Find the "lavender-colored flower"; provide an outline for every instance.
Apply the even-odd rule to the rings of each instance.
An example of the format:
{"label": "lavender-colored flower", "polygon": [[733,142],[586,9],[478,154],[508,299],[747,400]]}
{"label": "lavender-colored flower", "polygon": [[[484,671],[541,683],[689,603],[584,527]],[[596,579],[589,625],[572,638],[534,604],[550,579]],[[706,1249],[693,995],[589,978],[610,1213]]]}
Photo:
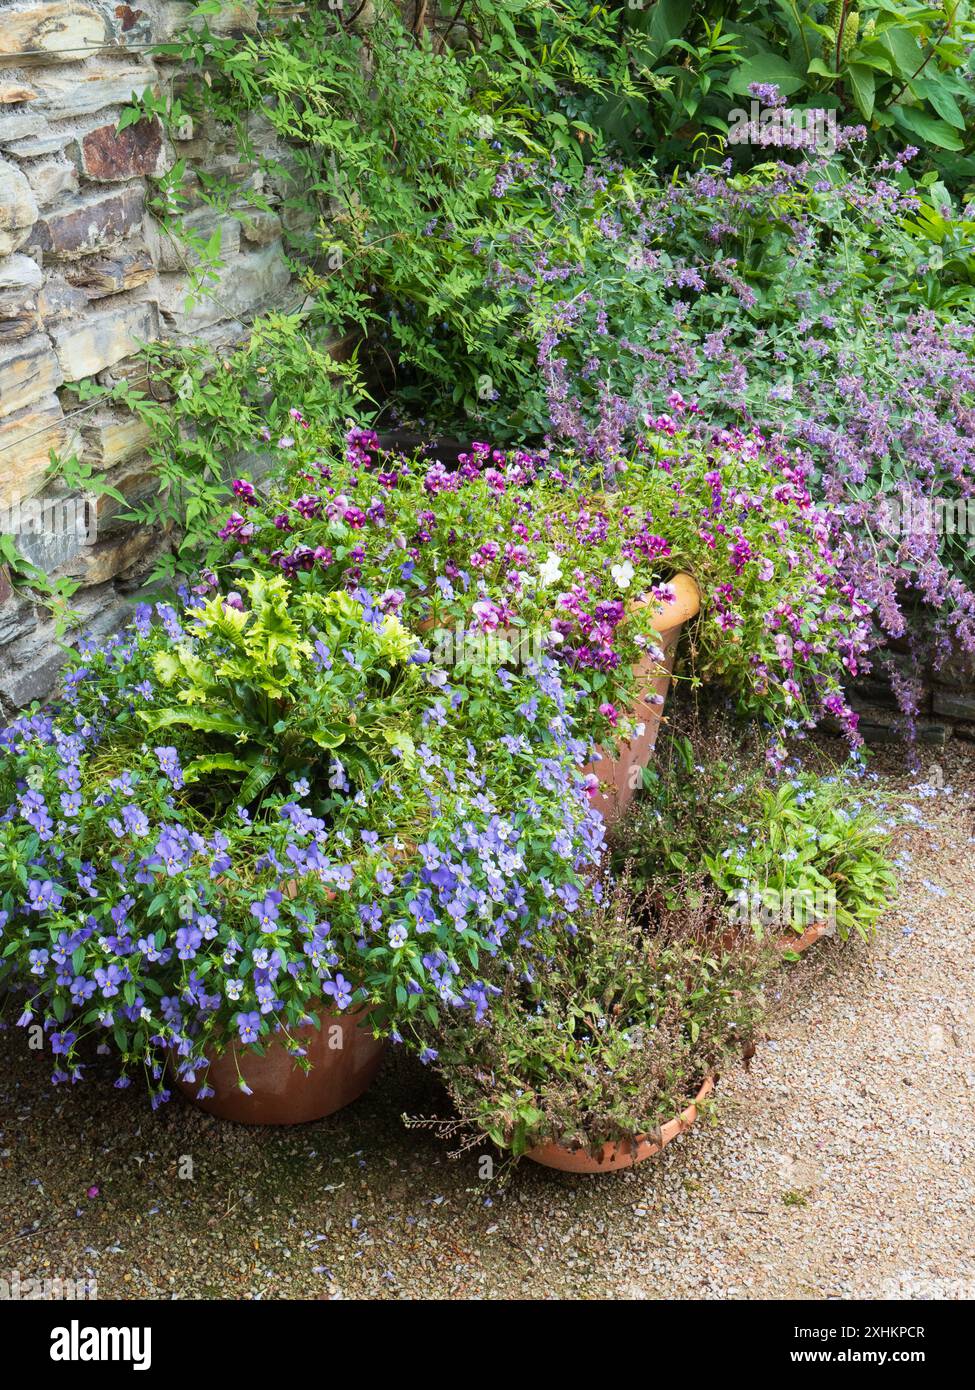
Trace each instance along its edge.
{"label": "lavender-colored flower", "polygon": [[253,1011],[246,1013],[238,1013],[235,1017],[235,1021],[241,1042],[247,1045],[256,1042],[260,1035],[260,1028],[261,1018],[259,1012]]}
{"label": "lavender-colored flower", "polygon": [[250,912],[257,920],[261,930],[267,932],[275,932],[279,918],[279,909],[283,899],[282,894],[276,890],[271,890],[261,902],[253,902],[250,906]]}
{"label": "lavender-colored flower", "polygon": [[52,909],[56,909],[61,906],[63,899],[62,891],[49,879],[43,881],[32,879],[28,884],[29,906],[31,910],[40,913]]}
{"label": "lavender-colored flower", "polygon": [[182,772],[177,751],[174,747],[168,746],[164,747],[156,747],[155,752],[161,769],[176,789],[182,788],[184,784]]}
{"label": "lavender-colored flower", "polygon": [[322,985],[323,993],[332,997],[336,1007],[340,1011],[346,1009],[352,1001],[352,987],[341,973],[337,973],[334,980],[327,981]]}

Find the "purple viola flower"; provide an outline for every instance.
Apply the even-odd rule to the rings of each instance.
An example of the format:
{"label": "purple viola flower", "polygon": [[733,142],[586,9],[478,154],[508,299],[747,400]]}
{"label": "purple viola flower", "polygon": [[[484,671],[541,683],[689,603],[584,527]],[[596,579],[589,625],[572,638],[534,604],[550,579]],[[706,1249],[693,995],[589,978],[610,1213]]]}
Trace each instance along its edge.
{"label": "purple viola flower", "polygon": [[202,933],[196,926],[185,926],[178,929],[176,933],[177,956],[181,960],[189,960],[194,958],[202,941]]}
{"label": "purple viola flower", "polygon": [[95,982],[83,976],[76,976],[71,983],[70,990],[73,1002],[77,1005],[81,1005],[91,998],[96,988]]}
{"label": "purple viola flower", "polygon": [[29,791],[20,797],[21,815],[38,833],[43,842],[52,839],[53,820],[49,812],[44,797],[39,792]]}
{"label": "purple viola flower", "polygon": [[382,913],[379,904],[373,903],[359,905],[358,914],[364,926],[378,932],[382,924]]}
{"label": "purple viola flower", "polygon": [[250,906],[251,915],[257,919],[260,929],[265,932],[274,932],[279,918],[279,908],[283,899],[281,892],[272,889],[261,902],[253,902]]}
{"label": "purple viola flower", "polygon": [[176,789],[182,788],[184,784],[182,771],[178,756],[177,750],[171,746],[154,748],[161,769]]}
{"label": "purple viola flower", "polygon": [[118,987],[124,979],[123,970],[113,963],[104,968],[96,968],[94,972],[95,979],[102,993],[103,997],[108,998],[118,994]]}
{"label": "purple viola flower", "polygon": [[149,832],[149,821],[145,813],[137,806],[130,804],[123,807],[122,816],[126,828],[130,833],[139,838],[144,837]]}
{"label": "purple viola flower", "polygon": [[63,900],[62,892],[50,879],[42,881],[33,879],[28,883],[29,905],[31,910],[39,913],[46,911],[50,908],[59,908]]}
{"label": "purple viola flower", "polygon": [[170,604],[160,602],[156,604],[156,611],[168,636],[174,641],[178,641],[184,637],[184,633],[175,610]]}
{"label": "purple viola flower", "polygon": [[338,1010],[343,1011],[352,1001],[352,987],[339,972],[333,981],[328,981],[323,986],[323,993],[332,997]]}
{"label": "purple viola flower", "polygon": [[261,1018],[259,1012],[253,1011],[248,1013],[238,1013],[235,1017],[235,1022],[237,1026],[240,1039],[246,1046],[255,1042],[259,1039]]}
{"label": "purple viola flower", "polygon": [[67,1031],[62,1033],[58,1032],[52,1032],[50,1039],[51,1050],[56,1055],[68,1055],[77,1039],[77,1034],[73,1032]]}

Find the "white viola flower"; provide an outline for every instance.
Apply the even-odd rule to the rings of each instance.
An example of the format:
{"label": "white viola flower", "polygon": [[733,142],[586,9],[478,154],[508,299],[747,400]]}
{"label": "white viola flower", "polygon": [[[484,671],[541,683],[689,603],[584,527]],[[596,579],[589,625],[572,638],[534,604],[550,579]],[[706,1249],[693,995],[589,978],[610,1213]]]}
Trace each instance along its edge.
{"label": "white viola flower", "polygon": [[628,559],[620,564],[613,565],[611,568],[611,574],[618,587],[623,590],[627,589],[630,585],[635,574],[634,567]]}
{"label": "white viola flower", "polygon": [[539,570],[539,578],[544,587],[550,586],[558,581],[562,576],[561,559],[554,550],[550,550],[546,558],[542,563]]}

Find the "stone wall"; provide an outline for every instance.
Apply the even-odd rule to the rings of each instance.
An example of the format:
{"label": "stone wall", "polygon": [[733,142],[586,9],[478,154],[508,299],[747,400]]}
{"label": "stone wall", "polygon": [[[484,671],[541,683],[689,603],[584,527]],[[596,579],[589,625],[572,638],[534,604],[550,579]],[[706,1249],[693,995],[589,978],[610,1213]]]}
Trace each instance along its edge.
{"label": "stone wall", "polygon": [[[918,676],[916,728],[918,743],[941,747],[952,737],[975,743],[975,654],[956,651],[936,670],[930,665]],[[859,680],[851,694],[851,701],[860,714],[860,728],[867,743],[883,743],[897,741],[901,722],[896,696],[889,680],[878,670],[872,676]],[[902,650],[906,643],[894,643],[888,655],[907,677],[914,668]],[[923,622],[923,615],[915,615],[915,623]]]}
{"label": "stone wall", "polygon": [[[219,344],[242,338],[249,320],[268,308],[294,309],[300,302],[283,258],[279,216],[261,212],[243,220],[217,214],[200,202],[190,217],[206,235],[221,225],[224,268],[212,295],[186,308],[190,282],[183,248],[167,238],[145,209],[146,182],[184,154],[189,165],[221,172],[255,188],[262,174],[240,166],[231,134],[208,121],[197,129],[187,120],[172,144],[154,119],[116,131],[120,109],[148,86],[162,92],[181,77],[175,64],[150,55],[149,47],[177,33],[193,6],[173,0],[0,0],[0,530],[14,530],[20,552],[54,576],[77,578],[82,584],[71,603],[91,632],[106,633],[126,618],[127,596],[136,589],[169,539],[149,528],[133,529],[113,519],[118,503],[101,502],[96,524],[35,528],[40,504],[59,492],[48,476],[50,452],[85,459],[131,501],[154,487],[145,454],[146,430],[134,416],[114,407],[82,405],[68,384],[88,377],[104,384],[145,379],[138,348],[149,340],[203,339]],[[0,572],[0,713],[48,692],[61,659],[47,613],[13,592],[7,576]],[[232,33],[254,26],[255,12],[245,3],[228,3],[207,21],[215,32]],[[275,188],[261,188],[271,205],[279,205]],[[81,516],[64,505],[58,515]]]}

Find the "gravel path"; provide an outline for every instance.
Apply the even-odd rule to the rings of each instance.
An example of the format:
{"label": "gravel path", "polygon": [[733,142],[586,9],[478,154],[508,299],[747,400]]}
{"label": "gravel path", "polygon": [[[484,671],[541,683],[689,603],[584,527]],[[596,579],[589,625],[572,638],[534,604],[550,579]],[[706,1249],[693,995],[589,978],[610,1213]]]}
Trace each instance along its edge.
{"label": "gravel path", "polygon": [[218,1123],[178,1101],[153,1114],[137,1087],[116,1093],[108,1064],[73,1090],[49,1086],[47,1059],[28,1051],[20,1029],[0,1032],[0,1278],[95,1278],[99,1297],[672,1298],[975,1297],[975,747],[955,741],[921,784],[899,771],[899,750],[883,749],[873,765],[914,823],[896,832],[903,873],[901,898],[873,946],[822,941],[782,981],[789,998],[750,1067],[723,1076],[713,1117],[631,1174],[575,1179],[522,1164],[506,1181],[483,1176],[476,1152],[451,1160],[448,1146],[425,1130],[406,1131],[398,1116],[443,1112],[443,1100],[428,1075],[402,1058],[390,1059],[374,1089],[339,1117],[295,1131],[250,1130]]}

